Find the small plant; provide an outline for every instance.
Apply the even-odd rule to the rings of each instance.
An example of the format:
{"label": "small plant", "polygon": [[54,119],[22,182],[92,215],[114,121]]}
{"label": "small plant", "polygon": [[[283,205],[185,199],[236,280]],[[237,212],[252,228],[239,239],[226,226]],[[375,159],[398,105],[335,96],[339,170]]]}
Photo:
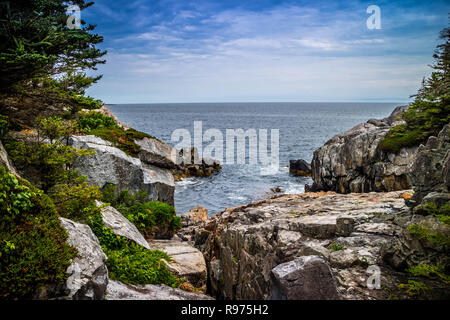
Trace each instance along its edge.
{"label": "small plant", "polygon": [[343,250],[345,249],[344,247],[333,242],[332,244],[331,242],[329,249],[330,247],[330,250],[334,252],[337,251]]}
{"label": "small plant", "polygon": [[416,297],[421,295],[432,289],[424,284],[425,283],[415,281],[413,280],[408,280],[408,284],[400,284],[397,286],[401,289],[405,290],[406,294],[407,294],[412,297]]}

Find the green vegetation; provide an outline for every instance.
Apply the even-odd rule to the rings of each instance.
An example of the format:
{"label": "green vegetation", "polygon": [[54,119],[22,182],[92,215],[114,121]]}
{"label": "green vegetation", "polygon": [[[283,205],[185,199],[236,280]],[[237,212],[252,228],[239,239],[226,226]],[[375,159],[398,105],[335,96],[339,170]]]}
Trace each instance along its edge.
{"label": "green vegetation", "polygon": [[9,138],[5,139],[5,147],[17,168],[28,171],[34,178],[32,182],[37,185],[46,193],[51,192],[54,187],[59,184],[78,184],[79,173],[69,170],[72,163],[79,157],[92,154],[91,150],[78,150],[67,145],[68,138],[74,131],[76,127],[73,121],[65,121],[58,117],[52,117],[52,118],[40,120],[37,130],[37,134],[29,137],[26,141],[20,141]]}
{"label": "green vegetation", "polygon": [[450,237],[444,233],[438,232],[433,232],[430,227],[426,224],[419,225],[417,224],[412,224],[407,227],[407,231],[414,236],[420,240],[424,240],[437,245],[442,245],[443,247],[450,248]]}
{"label": "green vegetation", "polygon": [[0,299],[14,299],[29,298],[39,288],[47,284],[63,284],[67,278],[66,269],[70,264],[70,260],[76,255],[76,251],[66,243],[67,234],[60,224],[56,210],[50,198],[41,191],[23,181],[19,181],[16,177],[6,171],[5,167],[0,167],[0,236],[1,240],[0,257]]}
{"label": "green vegetation", "polygon": [[141,192],[135,195],[126,190],[118,193],[115,192],[115,187],[110,185],[103,189],[103,201],[108,202],[119,211],[138,228],[138,230],[148,238],[152,238],[156,234],[163,232],[175,233],[181,226],[181,221],[180,217],[176,216],[175,210],[171,205],[156,201],[146,201],[147,193]]}
{"label": "green vegetation", "polygon": [[436,63],[432,66],[434,70],[432,74],[428,79],[424,79],[414,102],[409,109],[403,112],[402,117],[406,124],[399,125],[392,128],[379,145],[380,149],[387,152],[397,152],[402,148],[416,146],[427,141],[428,137],[437,135],[444,125],[450,122],[450,28],[445,28],[441,33],[440,37],[444,42],[438,46],[433,56]]}
{"label": "green vegetation", "polygon": [[95,69],[96,65],[104,63],[106,61],[99,59],[107,53],[99,50],[94,47],[103,41],[102,37],[91,32],[96,28],[92,25],[88,25],[81,20],[81,29],[70,30],[67,26],[68,17],[65,10],[71,5],[78,5],[82,11],[93,4],[80,0],[65,1],[61,0],[42,0],[38,1],[16,0],[9,2],[9,10],[2,10],[0,16],[0,68],[2,72],[0,79],[0,88],[11,88],[17,85],[22,85],[32,79],[59,75],[66,89],[76,92],[80,92],[86,87],[100,79],[100,77],[88,77],[84,71],[88,69]]}
{"label": "green vegetation", "polygon": [[329,247],[331,251],[335,252],[336,251],[344,250],[345,248],[343,246],[336,244],[334,243],[335,242],[331,243]]}
{"label": "green vegetation", "polygon": [[446,274],[445,268],[443,266],[437,265],[422,264],[411,268],[407,269],[407,272],[411,274],[413,276],[418,276],[425,277],[431,279],[435,279],[440,281],[447,285],[450,285],[450,275]]}
{"label": "green vegetation", "polygon": [[400,284],[397,286],[401,289],[404,289],[406,293],[407,294],[412,297],[416,297],[421,295],[432,289],[424,284],[424,283],[412,280],[408,280],[408,284]]}
{"label": "green vegetation", "polygon": [[103,250],[108,258],[107,266],[110,278],[130,284],[158,284],[163,283],[176,288],[181,282],[167,268],[166,264],[163,260],[170,262],[171,260],[167,254],[158,250],[148,250],[123,237],[115,235],[111,229],[104,226],[100,212],[89,217],[89,225],[99,240]]}
{"label": "green vegetation", "polygon": [[113,118],[107,116],[94,111],[87,113],[82,113],[78,121],[79,126],[83,133],[97,136],[112,143],[116,147],[128,154],[132,156],[137,156],[140,151],[140,147],[133,141],[140,140],[144,138],[150,138],[155,139],[155,138],[145,133],[132,129],[125,130],[117,125]]}

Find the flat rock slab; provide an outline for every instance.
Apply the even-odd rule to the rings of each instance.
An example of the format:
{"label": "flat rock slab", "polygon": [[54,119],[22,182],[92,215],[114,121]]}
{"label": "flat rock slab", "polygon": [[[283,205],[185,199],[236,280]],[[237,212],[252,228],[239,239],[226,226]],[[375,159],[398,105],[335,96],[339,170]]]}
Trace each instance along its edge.
{"label": "flat rock slab", "polygon": [[296,219],[294,224],[296,229],[301,233],[314,238],[326,239],[331,238],[335,235],[336,231],[336,222],[337,216],[303,216]]}
{"label": "flat rock slab", "polygon": [[172,288],[166,285],[148,285],[142,286],[132,285],[128,285],[118,281],[110,280],[107,287],[107,294],[106,299],[109,300],[214,300],[210,297],[202,294],[188,292],[178,289]]}
{"label": "flat rock slab", "polygon": [[149,242],[150,248],[160,250],[165,252],[174,260],[168,264],[170,270],[177,275],[184,278],[196,287],[200,287],[206,284],[207,274],[206,264],[202,253],[197,249],[189,245],[188,243],[174,240],[153,240]]}

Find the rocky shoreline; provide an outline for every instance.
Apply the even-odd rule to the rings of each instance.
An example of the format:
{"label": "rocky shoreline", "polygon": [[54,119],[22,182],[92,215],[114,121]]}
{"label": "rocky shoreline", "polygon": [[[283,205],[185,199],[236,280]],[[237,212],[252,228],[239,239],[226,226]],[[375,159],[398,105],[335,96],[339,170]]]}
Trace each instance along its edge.
{"label": "rocky shoreline", "polygon": [[[147,249],[157,249],[166,252],[173,260],[165,263],[172,273],[187,280],[189,284],[180,290],[161,285],[129,285],[109,279],[106,259],[98,240],[87,225],[61,218],[61,223],[70,236],[68,241],[80,253],[67,270],[69,278],[63,287],[44,287],[34,295],[36,299],[187,299],[221,299],[234,300],[257,299],[330,299],[335,300],[408,299],[412,297],[399,288],[412,277],[405,273],[405,269],[426,263],[449,266],[448,247],[411,234],[409,226],[425,226],[437,234],[450,235],[449,228],[432,215],[426,215],[428,203],[436,203],[440,206],[449,203],[450,171],[449,125],[445,126],[438,137],[430,137],[427,144],[417,148],[403,149],[397,154],[382,153],[376,146],[392,126],[399,123],[399,114],[404,108],[397,108],[389,117],[382,120],[370,120],[330,139],[325,145],[315,151],[311,169],[314,185],[308,189],[315,191],[296,195],[280,195],[234,208],[229,208],[210,218],[205,208],[197,207],[182,216],[183,226],[172,239],[145,239],[132,223],[112,207],[97,203],[102,209],[103,223],[117,235],[126,238]],[[188,175],[208,176],[220,170],[220,164],[203,159],[202,165],[197,165],[192,161],[198,156],[195,149],[177,151],[163,142],[149,138],[134,141],[141,149],[136,157],[130,156],[98,136],[71,136],[70,145],[79,149],[92,149],[96,152],[79,160],[72,167],[87,177],[89,183],[102,187],[113,184],[118,190],[147,191],[149,200],[172,204],[176,178]],[[436,279],[420,279],[432,289],[423,296],[429,299],[449,299],[449,287]],[[292,163],[294,173],[307,174],[310,168],[303,160]],[[17,174],[1,144],[0,146],[1,163]],[[382,285],[374,289],[368,284],[375,271]],[[177,162],[174,153],[178,157],[190,155],[192,160]],[[23,133],[14,133],[16,137],[26,138]]]}

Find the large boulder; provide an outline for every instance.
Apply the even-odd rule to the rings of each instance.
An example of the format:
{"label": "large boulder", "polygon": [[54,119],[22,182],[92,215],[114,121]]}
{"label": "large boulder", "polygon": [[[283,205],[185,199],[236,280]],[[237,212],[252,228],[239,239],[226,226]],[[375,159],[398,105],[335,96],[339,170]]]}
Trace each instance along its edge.
{"label": "large boulder", "polygon": [[78,253],[77,257],[73,260],[67,271],[69,275],[65,287],[62,291],[62,296],[57,297],[61,299],[92,300],[104,299],[107,285],[108,285],[108,271],[106,265],[107,258],[101,248],[99,241],[88,226],[83,224],[77,223],[64,218],[60,218],[62,226],[65,228],[68,234],[68,243],[72,246],[77,249]]}
{"label": "large boulder", "polygon": [[[326,272],[328,264],[337,282],[336,286],[340,296],[345,299],[388,299],[387,291],[369,289],[365,282],[369,275],[365,272],[370,264],[382,265],[381,247],[395,238],[401,233],[401,225],[412,218],[403,198],[404,192],[398,192],[377,193],[337,194],[333,192],[308,193],[297,195],[283,195],[234,208],[230,208],[202,223],[197,227],[192,238],[196,246],[204,255],[208,271],[208,287],[211,294],[219,299],[229,299],[233,300],[281,298],[292,299],[300,299],[300,293],[306,297],[329,298],[334,300],[337,296],[331,285],[325,292],[313,291],[310,286],[316,276],[323,275],[327,280],[332,277]],[[398,281],[395,272],[387,268],[383,270],[383,285],[396,292]],[[304,256],[319,256],[322,260],[308,259]],[[299,275],[307,270],[308,276],[306,280]],[[292,287],[287,283],[292,280]]]}
{"label": "large boulder", "polygon": [[201,294],[189,292],[178,289],[172,288],[166,285],[148,285],[142,286],[125,284],[118,281],[110,280],[108,284],[106,300],[111,300],[212,300],[211,297]]}
{"label": "large boulder", "polygon": [[417,147],[403,148],[397,153],[387,153],[378,148],[379,144],[393,126],[403,123],[400,117],[401,113],[406,107],[397,107],[389,117],[381,120],[370,119],[367,123],[363,123],[333,137],[321,147],[315,150],[312,162],[312,176],[314,183],[311,190],[329,190],[343,193],[356,192],[368,192],[375,191],[379,192],[409,189],[411,185],[408,175],[410,171],[410,165],[414,160]]}
{"label": "large boulder", "polygon": [[105,141],[98,137],[90,135],[91,136],[72,136],[69,142],[71,146],[80,149],[91,149],[96,152],[92,155],[81,157],[74,162],[73,168],[83,175],[87,176],[89,183],[104,187],[110,184],[116,186],[116,190],[121,191],[126,189],[132,192],[144,191],[148,192],[148,199],[154,201],[160,201],[172,205],[174,204],[174,190],[175,186],[173,176],[170,170],[143,163],[140,159],[129,156],[119,149],[112,146],[110,142]]}
{"label": "large boulder", "polygon": [[139,157],[143,162],[163,168],[174,169],[176,165],[176,159],[177,153],[175,149],[167,144],[155,139],[149,138],[145,138],[141,140],[135,140],[135,142],[140,148]]}
{"label": "large boulder", "polygon": [[316,256],[303,256],[277,266],[271,270],[273,284],[270,298],[274,300],[336,300],[340,299],[337,289],[336,282],[328,264],[322,259]]}
{"label": "large boulder", "polygon": [[148,243],[143,236],[138,230],[134,224],[133,224],[127,219],[118,211],[114,208],[110,206],[104,206],[102,202],[97,201],[97,206],[101,207],[102,220],[105,226],[112,229],[115,235],[121,236],[133,241],[138,244],[145,248],[150,249]]}
{"label": "large boulder", "polygon": [[197,249],[188,244],[189,243],[173,240],[153,240],[149,242],[151,249],[157,249],[166,252],[172,259],[172,261],[168,263],[169,270],[178,276],[187,279],[194,287],[201,288],[206,284],[207,276],[206,264],[202,253]]}

